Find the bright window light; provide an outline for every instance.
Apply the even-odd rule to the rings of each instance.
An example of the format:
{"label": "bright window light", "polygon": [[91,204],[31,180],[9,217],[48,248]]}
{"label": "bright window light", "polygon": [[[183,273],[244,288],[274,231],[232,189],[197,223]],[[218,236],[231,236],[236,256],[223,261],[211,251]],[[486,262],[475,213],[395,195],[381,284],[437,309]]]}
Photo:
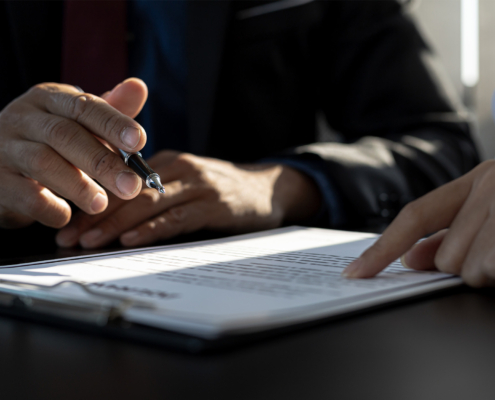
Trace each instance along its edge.
{"label": "bright window light", "polygon": [[479,0],[461,0],[461,79],[463,84],[468,87],[473,87],[478,83],[479,77]]}

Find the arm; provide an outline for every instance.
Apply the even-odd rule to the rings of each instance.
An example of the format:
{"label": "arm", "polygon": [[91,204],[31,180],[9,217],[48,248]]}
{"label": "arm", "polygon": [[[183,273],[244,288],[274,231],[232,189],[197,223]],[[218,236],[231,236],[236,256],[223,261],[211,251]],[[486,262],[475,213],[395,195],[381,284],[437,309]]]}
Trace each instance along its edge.
{"label": "arm", "polygon": [[400,5],[396,1],[350,2],[338,2],[338,9],[332,8],[322,29],[316,33],[314,54],[319,80],[319,105],[323,109],[331,127],[343,135],[344,143],[319,143],[298,147],[288,152],[293,158],[303,160],[323,160],[325,165],[321,170],[332,180],[343,200],[347,219],[347,228],[380,230],[389,222],[406,203],[447,182],[458,177],[476,165],[479,160],[470,132],[467,115],[455,98],[439,72],[437,61]]}

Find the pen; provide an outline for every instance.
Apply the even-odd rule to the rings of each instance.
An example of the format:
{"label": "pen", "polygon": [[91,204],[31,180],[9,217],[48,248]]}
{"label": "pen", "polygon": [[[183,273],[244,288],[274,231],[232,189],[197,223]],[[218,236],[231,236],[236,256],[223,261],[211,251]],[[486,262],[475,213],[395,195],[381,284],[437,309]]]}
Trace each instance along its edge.
{"label": "pen", "polygon": [[161,193],[166,193],[161,183],[160,176],[155,172],[151,168],[142,157],[141,152],[132,153],[128,153],[120,149],[119,151],[123,158],[126,165],[128,165],[139,177],[143,179],[148,187],[158,190]]}

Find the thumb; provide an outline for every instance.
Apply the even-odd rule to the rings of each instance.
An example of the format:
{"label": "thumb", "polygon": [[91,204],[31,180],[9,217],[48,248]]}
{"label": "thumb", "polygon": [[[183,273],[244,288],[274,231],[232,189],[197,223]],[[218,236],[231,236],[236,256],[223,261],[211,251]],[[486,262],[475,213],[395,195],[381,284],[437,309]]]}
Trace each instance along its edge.
{"label": "thumb", "polygon": [[130,78],[116,86],[112,91],[104,93],[102,96],[109,104],[124,114],[134,119],[139,113],[143,107],[147,99],[148,91],[146,84],[141,80],[137,78]]}

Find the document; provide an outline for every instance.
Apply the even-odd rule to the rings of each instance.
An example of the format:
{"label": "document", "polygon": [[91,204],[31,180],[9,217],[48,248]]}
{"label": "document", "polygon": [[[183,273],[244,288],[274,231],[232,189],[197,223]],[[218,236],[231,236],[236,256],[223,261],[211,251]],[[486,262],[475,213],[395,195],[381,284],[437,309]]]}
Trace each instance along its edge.
{"label": "document", "polygon": [[[77,281],[98,292],[116,294],[153,304],[153,308],[131,308],[125,311],[125,318],[129,321],[209,339],[215,339],[223,336],[257,332],[364,309],[384,303],[460,284],[461,278],[435,271],[414,271],[403,268],[397,260],[375,278],[363,280],[349,280],[341,277],[342,270],[378,238],[374,234],[299,227],[288,227],[250,234],[187,244],[124,251],[95,256],[77,257],[46,262],[0,266],[0,279],[43,285],[51,285],[67,280]],[[74,288],[67,288],[67,296],[77,296]]]}

